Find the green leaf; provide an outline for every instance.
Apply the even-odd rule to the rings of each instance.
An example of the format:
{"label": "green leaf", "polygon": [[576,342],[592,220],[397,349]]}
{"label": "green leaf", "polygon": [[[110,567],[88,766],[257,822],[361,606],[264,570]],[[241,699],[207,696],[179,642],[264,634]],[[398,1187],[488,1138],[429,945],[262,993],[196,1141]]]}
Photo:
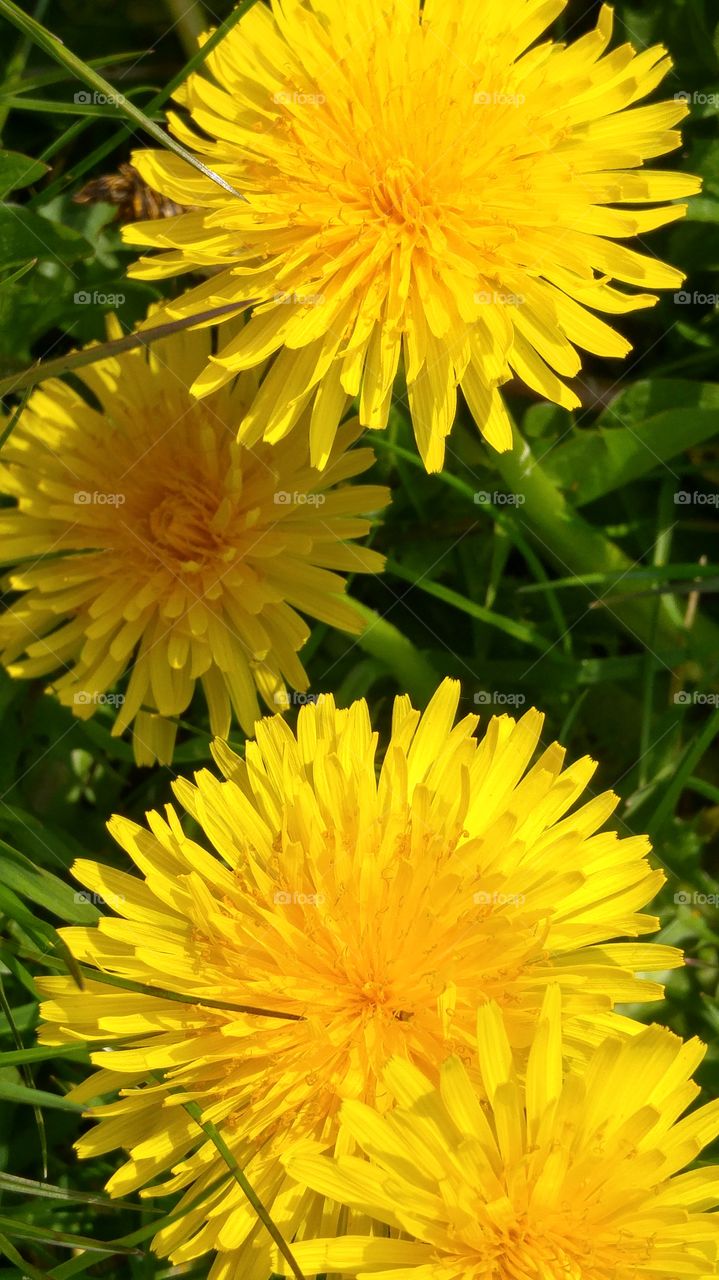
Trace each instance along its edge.
{"label": "green leaf", "polygon": [[[19,1033],[31,1031],[35,1024],[37,1012],[37,1004],[33,1002],[19,1006],[12,1011],[12,1020],[15,1032]],[[3,1014],[0,1018],[0,1036],[4,1037],[14,1032],[8,1017]]]}
{"label": "green leaf", "polygon": [[98,119],[116,119],[116,109],[111,105],[93,105],[91,99],[93,95],[87,94],[89,101],[61,102],[51,99],[40,99],[21,96],[10,96],[4,99],[3,105],[9,109],[51,114],[87,117]]}
{"label": "green leaf", "polygon": [[1,450],[17,426],[23,413],[32,390],[28,387],[22,394],[20,401],[14,409],[8,422],[0,434],[0,450]]}
{"label": "green leaf", "polygon": [[56,939],[56,932],[48,923],[37,918],[14,892],[4,883],[0,883],[0,913],[4,914],[19,925],[37,945],[42,945],[43,941],[52,945]]}
{"label": "green leaf", "polygon": [[47,1061],[53,1062],[57,1059],[84,1059],[89,1065],[89,1053],[92,1047],[84,1044],[41,1046],[32,1049],[16,1050],[0,1053],[0,1069]]}
{"label": "green leaf", "polygon": [[[148,113],[163,105],[190,74],[200,69],[211,52],[218,46],[228,33],[253,6],[258,0],[239,0],[227,17],[223,19],[185,65],[145,106]],[[126,125],[115,132],[102,144],[52,183],[51,190],[64,189],[94,168],[121,145],[126,143],[128,130]],[[71,127],[72,137],[84,127],[85,122],[80,121]],[[49,152],[44,152],[44,158],[48,158]],[[69,135],[64,139],[69,142]],[[54,154],[54,147],[49,150]],[[88,66],[95,65],[89,61]]]}
{"label": "green leaf", "polygon": [[20,206],[5,204],[0,207],[0,270],[27,263],[32,259],[42,261],[59,262],[63,267],[91,254],[91,247],[83,237],[67,228],[53,225],[32,211]]}
{"label": "green leaf", "polygon": [[[215,319],[244,309],[252,303],[226,304],[197,315],[146,328],[141,331],[130,333],[119,339],[98,344],[86,350],[74,351],[65,356],[34,365],[26,370],[0,380],[0,396],[17,392],[29,386],[34,386],[51,377],[57,377],[74,370],[139,347],[150,345],[153,341],[196,325],[202,321]],[[41,218],[42,225],[49,225]],[[2,244],[0,239],[0,260]]]}
{"label": "green leaf", "polygon": [[552,643],[533,627],[484,607],[441,584],[415,574],[392,560],[387,560],[386,571],[409,582],[418,589],[486,624],[496,628],[515,639],[534,647],[545,653]]}
{"label": "green leaf", "polygon": [[14,1264],[23,1280],[50,1280],[48,1273],[40,1270],[29,1263],[20,1255],[5,1235],[0,1234],[0,1251]]}
{"label": "green leaf", "polygon": [[20,1084],[0,1079],[0,1098],[14,1103],[20,1103],[49,1108],[70,1111],[81,1115],[84,1109],[81,1105],[73,1102],[62,1095],[36,1089]]}
{"label": "green leaf", "polygon": [[518,594],[528,594],[540,592],[550,589],[574,588],[589,585],[605,590],[616,585],[617,581],[621,581],[622,586],[633,591],[637,585],[664,585],[670,590],[676,582],[687,581],[691,590],[695,590],[702,579],[710,579],[719,572],[717,565],[669,565],[655,566],[623,572],[619,575],[607,574],[597,572],[557,579],[550,583],[531,583],[518,588]]}
{"label": "green leaf", "polygon": [[238,192],[221,176],[202,162],[161,128],[90,66],[74,54],[50,31],[21,10],[12,0],[0,0],[0,11],[12,24],[29,37],[52,58],[73,73],[96,93],[103,104],[107,103],[126,116],[163,147],[170,150],[236,198],[244,200],[244,196]]}
{"label": "green leaf", "polygon": [[648,826],[648,834],[654,843],[671,818],[687,781],[708,750],[719,732],[719,709],[716,709],[708,719],[701,733],[692,741],[687,744],[681,758],[677,763],[668,786],[663,789],[662,797],[653,814]]}
{"label": "green leaf", "polygon": [[[514,449],[497,455],[495,464],[509,491],[521,499],[522,524],[532,532],[543,552],[566,573],[577,576],[595,572],[620,575],[633,569],[635,565],[620,548],[572,507],[549,468],[553,453],[546,460],[536,459],[526,443],[515,433]],[[719,630],[709,618],[697,618],[692,629],[679,628],[664,596],[660,597],[658,614],[656,600],[629,599],[611,609],[611,614],[625,626],[633,637],[652,647],[673,649],[684,641],[689,652],[706,657],[717,652],[719,645]],[[578,472],[575,484],[581,486],[583,479],[583,472]],[[596,482],[601,483],[601,471],[595,473]]]}
{"label": "green leaf", "polygon": [[303,1273],[299,1267],[288,1243],[250,1182],[216,1126],[212,1121],[204,1119],[201,1109],[195,1101],[182,1101],[183,1108],[195,1121],[214,1145],[219,1154],[225,1162],[230,1173],[240,1187],[255,1213],[288,1263],[291,1270],[297,1280],[304,1280]]}
{"label": "green leaf", "polygon": [[74,1204],[86,1204],[110,1211],[114,1211],[127,1208],[158,1216],[162,1215],[162,1210],[125,1200],[114,1199],[102,1193],[87,1193],[28,1178],[18,1176],[0,1171],[0,1190],[5,1190],[15,1194],[31,1196],[35,1198],[48,1199]]}
{"label": "green leaf", "polygon": [[15,269],[11,274],[0,281],[0,290],[16,283],[34,267],[39,259],[35,258]]}
{"label": "green leaf", "polygon": [[709,439],[719,431],[719,384],[655,380],[650,384],[637,384],[627,396],[619,398],[602,417],[596,430],[578,432],[566,443],[549,451],[542,464],[547,475],[570,495],[574,506],[580,507],[645,475],[688,449]]}
{"label": "green leaf", "polygon": [[14,190],[31,185],[39,180],[49,170],[49,166],[36,159],[32,159],[14,151],[0,150],[0,198],[5,198],[8,193]]}
{"label": "green leaf", "polygon": [[138,1250],[111,1242],[101,1241],[58,1231],[45,1227],[34,1226],[9,1216],[0,1216],[0,1230],[9,1237],[53,1244],[72,1249],[80,1249],[106,1255],[120,1254],[125,1255],[140,1256]]}
{"label": "green leaf", "polygon": [[98,919],[100,914],[96,908],[86,900],[86,896],[43,868],[38,867],[26,856],[13,848],[0,838],[0,849],[3,855],[3,871],[4,885],[50,911],[64,922],[89,925],[94,924]]}
{"label": "green leaf", "polygon": [[687,222],[712,223],[719,222],[719,201],[707,196],[694,196],[688,203],[686,218]]}
{"label": "green leaf", "polygon": [[41,821],[28,811],[3,801],[0,810],[0,839],[4,831],[11,831],[13,835],[13,846],[37,862],[44,863],[43,854],[47,853],[62,871],[66,871],[75,859],[86,856],[87,845],[69,833]]}

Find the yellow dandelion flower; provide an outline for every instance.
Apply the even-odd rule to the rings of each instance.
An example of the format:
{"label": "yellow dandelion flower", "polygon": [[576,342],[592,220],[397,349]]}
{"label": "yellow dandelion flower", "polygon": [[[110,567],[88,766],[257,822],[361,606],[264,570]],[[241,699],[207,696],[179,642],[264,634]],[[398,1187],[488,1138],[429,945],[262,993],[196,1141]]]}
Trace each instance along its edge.
{"label": "yellow dandelion flower", "polygon": [[[719,1215],[705,1212],[719,1204],[719,1178],[716,1166],[681,1172],[719,1132],[719,1100],[680,1118],[700,1089],[690,1078],[706,1049],[696,1038],[686,1043],[661,1026],[644,1027],[635,1037],[610,1037],[594,1051],[584,1071],[563,1072],[559,989],[550,986],[534,1039],[524,1082],[518,1073],[497,1004],[487,1004],[478,1013],[477,1058],[482,1093],[456,1056],[441,1064],[438,1088],[406,1060],[393,1060],[384,1075],[396,1109],[382,1116],[359,1101],[344,1102],[342,1123],[371,1163],[348,1154],[333,1161],[312,1152],[285,1161],[294,1176],[314,1189],[391,1228],[390,1237],[375,1226],[375,1234],[301,1242],[293,1250],[304,1271],[384,1276],[386,1280],[616,1280],[668,1280],[719,1275]],[[287,1269],[283,1259],[277,1258],[275,1270]]]}
{"label": "yellow dandelion flower", "polygon": [[267,1277],[269,1240],[211,1144],[181,1106],[184,1098],[198,1099],[287,1237],[337,1223],[316,1197],[299,1193],[278,1160],[292,1142],[316,1139],[344,1149],[338,1110],[343,1097],[386,1105],[380,1074],[391,1056],[403,1056],[431,1075],[447,1051],[471,1052],[478,1003],[494,998],[502,1005],[513,1046],[527,1049],[547,984],[556,981],[564,991],[567,1053],[580,1058],[612,1027],[637,1026],[613,1012],[614,1002],[657,999],[662,987],[642,976],[681,963],[680,953],[667,946],[610,940],[647,933],[657,922],[640,911],[664,880],[647,862],[647,840],[599,831],[617,803],[608,793],[575,807],[596,766],[586,758],[564,769],[562,748],[550,744],[532,765],[542,726],[540,713],[492,718],[481,741],[475,737],[476,715],[455,723],[460,686],[447,679],[422,716],[399,696],[379,774],[374,769],[378,743],[364,700],[338,711],[330,695],[299,710],[296,738],[282,717],[262,719],[242,761],[220,742],[215,751],[226,782],[206,771],[174,785],[177,798],[205,834],[206,848],[186,834],[173,808],[149,815],[150,831],[120,817],[110,827],[144,879],[81,860],[75,875],[116,910],[95,928],[65,928],[63,939],[80,962],[161,992],[124,993],[92,979],[81,993],[70,978],[43,979],[45,1043],[88,1037],[107,1047],[92,1055],[101,1071],[73,1095],[86,1101],[120,1089],[123,1097],[94,1111],[101,1124],[78,1142],[87,1157],[122,1145],[130,1158],[110,1180],[109,1191],[123,1195],[166,1174],[147,1194],[185,1190],[179,1218],[159,1233],[154,1246],[179,1264],[212,1249],[221,1251],[214,1276]]}
{"label": "yellow dandelion flower", "polygon": [[622,243],[682,216],[686,206],[666,203],[698,191],[698,179],[641,166],[680,145],[676,125],[688,111],[683,100],[637,105],[660,84],[671,64],[661,45],[637,53],[628,43],[609,52],[613,11],[602,7],[596,30],[567,45],[538,40],[568,0],[371,0],[358,7],[342,0],[272,0],[249,11],[176,95],[191,120],[169,115],[174,135],[245,197],[237,199],[167,151],[136,152],[132,160],[150,186],[188,211],[125,229],[128,242],[164,251],[137,264],[131,274],[154,277],[213,270],[212,277],[167,306],[171,316],[193,316],[208,306],[238,301],[255,304],[249,322],[214,354],[192,388],[202,396],[274,354],[276,358],[241,428],[245,441],[284,437],[309,405],[312,464],[325,465],[346,396],[358,397],[360,422],[370,428],[385,428],[400,359],[419,450],[429,471],[440,469],[455,414],[458,385],[485,438],[499,451],[511,448],[511,426],[498,388],[513,375],[566,409],[580,403],[564,381],[580,371],[578,348],[607,357],[624,357],[631,347],[597,312],[615,315],[654,304],[655,294],[627,291],[678,287],[682,273]]}
{"label": "yellow dandelion flower", "polygon": [[[311,468],[306,438],[249,448],[237,444],[236,427],[257,389],[257,375],[250,372],[201,403],[188,393],[189,382],[206,363],[211,345],[207,330],[175,336],[82,369],[78,375],[93,403],[57,379],[34,392],[3,450],[0,491],[17,499],[15,508],[0,511],[0,560],[15,566],[4,584],[21,595],[0,618],[0,660],[15,677],[53,676],[52,688],[76,716],[86,719],[104,702],[118,708],[112,732],[120,735],[131,723],[138,764],[171,761],[179,716],[188,708],[198,680],[207,701],[212,732],[227,737],[233,712],[247,733],[261,714],[257,694],[271,707],[288,703],[285,680],[297,690],[307,689],[307,676],[297,655],[310,633],[299,612],[355,634],[363,628],[362,615],[345,597],[342,571],[379,572],[384,559],[373,550],[351,542],[372,527],[360,514],[384,507],[390,495],[384,487],[343,484],[373,462],[371,449],[347,450],[361,431],[356,421],[343,425],[326,472]],[[124,694],[106,692],[129,672]]]}

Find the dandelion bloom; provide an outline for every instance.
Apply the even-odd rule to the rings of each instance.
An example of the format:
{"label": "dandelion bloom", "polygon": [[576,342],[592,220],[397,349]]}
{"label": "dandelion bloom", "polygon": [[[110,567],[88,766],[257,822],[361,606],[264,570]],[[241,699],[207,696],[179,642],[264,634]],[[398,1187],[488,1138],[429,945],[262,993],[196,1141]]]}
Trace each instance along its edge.
{"label": "dandelion bloom", "polygon": [[[407,1061],[394,1060],[384,1076],[397,1109],[382,1117],[359,1101],[346,1101],[341,1115],[346,1128],[372,1164],[348,1155],[333,1161],[318,1153],[289,1159],[288,1167],[303,1183],[393,1228],[392,1239],[382,1233],[298,1243],[295,1256],[304,1271],[390,1276],[395,1280],[631,1280],[670,1280],[719,1274],[719,1216],[704,1212],[719,1204],[719,1181],[716,1166],[681,1172],[719,1132],[719,1100],[679,1119],[700,1090],[690,1078],[706,1049],[696,1038],[685,1044],[665,1028],[652,1025],[633,1037],[608,1038],[593,1054],[584,1072],[563,1072],[560,1003],[557,989],[550,987],[531,1050],[525,1083],[516,1071],[498,1007],[492,1003],[479,1010],[476,1068],[470,1073],[455,1056],[441,1065],[438,1089]],[[481,1077],[481,1092],[471,1075]],[[414,1238],[397,1239],[400,1230]]]}
{"label": "dandelion bloom", "polygon": [[[389,495],[383,487],[342,484],[372,464],[372,450],[346,451],[360,432],[356,422],[343,426],[326,472],[312,470],[302,434],[276,445],[238,446],[235,429],[257,388],[256,374],[248,373],[201,404],[186,389],[208,358],[209,332],[195,330],[84,368],[78,374],[95,406],[62,381],[52,380],[33,393],[2,452],[0,491],[17,499],[17,507],[0,511],[0,558],[15,567],[4,584],[21,595],[0,618],[0,659],[14,676],[35,677],[53,673],[52,687],[77,716],[88,719],[103,702],[119,708],[112,732],[120,735],[133,721],[135,758],[142,764],[171,761],[179,715],[189,706],[198,680],[206,697],[213,734],[228,735],[232,710],[247,733],[261,714],[257,694],[270,706],[288,699],[284,681],[303,691],[308,677],[297,655],[310,632],[297,611],[353,633],[362,630],[363,616],[344,595],[344,579],[335,571],[377,572],[384,559],[373,550],[350,542],[370,530],[370,521],[359,514],[385,506]],[[125,694],[106,692],[128,671]]]}
{"label": "dandelion bloom", "polygon": [[167,151],[136,152],[132,160],[150,187],[189,209],[178,217],[144,222],[125,229],[128,242],[163,251],[136,264],[132,274],[151,277],[212,270],[212,277],[167,306],[171,316],[197,315],[210,305],[239,301],[255,304],[247,326],[225,340],[194,383],[193,392],[205,396],[240,371],[277,356],[241,428],[245,441],[284,437],[309,405],[312,462],[325,465],[347,395],[358,398],[362,426],[384,428],[401,359],[418,447],[428,470],[440,470],[460,386],[472,415],[489,443],[500,451],[512,447],[511,426],[498,388],[513,375],[566,409],[580,404],[565,382],[581,370],[578,348],[607,357],[624,357],[631,347],[597,312],[616,315],[655,303],[654,294],[626,291],[678,287],[681,273],[622,243],[682,216],[686,206],[666,203],[699,190],[698,179],[641,166],[680,145],[674,127],[688,111],[684,100],[637,106],[662,80],[671,64],[661,45],[637,53],[628,43],[609,53],[613,12],[604,6],[595,30],[568,45],[537,41],[568,0],[367,0],[360,9],[344,0],[273,0],[248,12],[175,96],[190,118],[169,115],[172,132],[244,198],[235,197]]}
{"label": "dandelion bloom", "polygon": [[[314,1139],[344,1149],[338,1114],[343,1097],[385,1106],[381,1072],[391,1056],[405,1056],[431,1075],[447,1051],[470,1052],[478,1003],[491,998],[502,1004],[513,1046],[527,1048],[547,984],[558,981],[565,995],[567,1054],[580,1058],[612,1027],[628,1023],[611,1009],[616,1001],[657,999],[662,987],[636,974],[679,964],[681,955],[671,947],[609,940],[654,929],[657,921],[639,912],[664,880],[647,862],[647,840],[598,831],[615,807],[616,797],[604,793],[575,808],[595,769],[587,758],[563,769],[563,750],[551,744],[531,766],[543,722],[540,713],[492,718],[482,739],[475,738],[476,715],[455,721],[460,687],[448,679],[421,716],[403,695],[394,704],[391,734],[377,778],[374,760],[377,742],[364,700],[338,711],[330,695],[299,710],[296,738],[282,717],[260,720],[243,762],[220,743],[215,753],[227,782],[206,771],[174,785],[177,798],[205,834],[206,848],[187,836],[174,810],[149,815],[150,831],[117,817],[110,827],[145,879],[82,861],[75,868],[79,880],[116,910],[95,928],[63,929],[64,940],[79,960],[109,974],[180,994],[188,1003],[111,989],[92,979],[80,993],[70,978],[45,978],[44,1042],[89,1037],[109,1047],[92,1055],[101,1072],[73,1095],[86,1101],[121,1088],[123,1096],[96,1111],[101,1124],[79,1141],[80,1153],[89,1157],[122,1145],[130,1157],[108,1184],[113,1194],[125,1194],[165,1174],[151,1194],[185,1190],[179,1218],[160,1232],[154,1245],[179,1265],[213,1248],[221,1251],[213,1277],[267,1279],[269,1239],[214,1148],[180,1106],[183,1097],[198,1098],[286,1235],[320,1233],[322,1203],[294,1189],[278,1158],[293,1142]],[[113,1048],[114,1036],[135,1038]]]}

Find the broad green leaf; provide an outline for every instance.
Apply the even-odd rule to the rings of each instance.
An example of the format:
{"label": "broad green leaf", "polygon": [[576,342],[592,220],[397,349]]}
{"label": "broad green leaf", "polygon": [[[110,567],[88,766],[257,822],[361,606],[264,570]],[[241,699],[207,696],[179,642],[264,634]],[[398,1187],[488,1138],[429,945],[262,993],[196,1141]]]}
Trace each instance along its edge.
{"label": "broad green leaf", "polygon": [[[547,475],[571,496],[574,507],[581,507],[645,475],[688,449],[709,439],[719,431],[719,384],[674,382],[657,380],[650,384],[639,384],[625,397],[619,399],[606,411],[596,429],[579,431],[568,441],[549,451],[542,465]],[[672,400],[679,401],[680,407],[672,407]]]}
{"label": "broad green leaf", "polygon": [[44,868],[37,867],[30,859],[0,839],[0,850],[3,861],[3,877],[5,886],[52,912],[64,922],[89,925],[96,922],[101,912],[86,899],[79,887],[75,888]]}
{"label": "broad green leaf", "polygon": [[57,936],[55,930],[46,922],[36,917],[25,904],[10,888],[7,884],[0,882],[0,914],[4,914],[16,923],[35,941],[36,945],[41,945],[43,941],[53,943]]}
{"label": "broad green leaf", "polygon": [[83,237],[67,228],[56,226],[32,211],[20,206],[5,204],[0,207],[0,270],[26,263],[33,259],[60,263],[63,267],[91,254],[91,247]]}
{"label": "broad green leaf", "polygon": [[70,833],[41,821],[26,809],[10,804],[5,801],[0,809],[0,833],[12,830],[14,834],[13,846],[20,852],[43,864],[47,856],[52,860],[58,869],[58,874],[64,874],[76,858],[87,856],[87,845]]}
{"label": "broad green leaf", "polygon": [[9,192],[31,185],[36,182],[47,172],[49,167],[38,160],[29,158],[17,152],[0,150],[0,198],[4,199]]}
{"label": "broad green leaf", "polygon": [[[636,427],[668,410],[711,410],[719,408],[719,381],[697,381],[681,378],[656,377],[629,383],[601,414],[598,425],[602,427]],[[683,304],[676,303],[678,309]]]}

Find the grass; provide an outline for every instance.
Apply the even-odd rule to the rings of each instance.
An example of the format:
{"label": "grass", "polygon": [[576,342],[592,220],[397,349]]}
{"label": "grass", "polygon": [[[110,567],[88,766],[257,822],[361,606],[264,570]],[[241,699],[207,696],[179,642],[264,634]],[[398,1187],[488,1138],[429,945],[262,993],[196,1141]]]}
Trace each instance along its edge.
{"label": "grass", "polygon": [[[340,704],[366,695],[378,726],[386,725],[394,693],[406,688],[420,704],[447,673],[462,680],[464,709],[487,714],[537,705],[546,712],[545,740],[560,738],[573,758],[588,751],[600,764],[594,787],[619,792],[618,830],[649,833],[668,881],[657,902],[662,940],[685,948],[688,965],[668,976],[664,1004],[631,1012],[711,1041],[700,1079],[707,1097],[719,1094],[719,930],[717,864],[719,821],[719,640],[717,529],[719,462],[719,384],[716,380],[717,312],[711,289],[719,260],[719,146],[716,129],[719,44],[711,0],[673,0],[648,6],[617,1],[619,25],[636,44],[664,41],[676,59],[668,90],[696,95],[683,154],[672,162],[704,176],[705,188],[684,223],[652,236],[653,251],[687,271],[687,301],[666,296],[657,308],[623,320],[635,350],[626,363],[586,360],[581,389],[584,409],[572,415],[512,390],[508,399],[524,445],[501,459],[485,447],[470,420],[457,421],[444,474],[427,477],[416,456],[405,400],[398,396],[389,432],[377,440],[374,478],[392,486],[393,503],[373,542],[389,559],[383,577],[356,579],[350,590],[366,609],[368,628],[357,641],[317,625],[306,654],[313,692],[333,691]],[[207,760],[209,728],[199,701],[187,712],[173,769],[137,770],[127,742],[110,738],[108,708],[84,724],[43,694],[40,683],[16,683],[0,675],[0,1201],[0,1277],[162,1279],[179,1273],[148,1251],[149,1237],[173,1212],[172,1202],[111,1201],[100,1190],[117,1162],[113,1155],[78,1164],[71,1147],[84,1122],[63,1094],[87,1072],[87,1049],[38,1049],[36,975],[73,965],[54,932],[62,922],[93,922],[99,910],[78,897],[68,868],[79,854],[121,862],[104,826],[113,811],[140,819],[147,808],[166,803],[174,771],[187,773]],[[78,305],[75,295],[123,295],[118,315],[128,333],[161,287],[125,279],[129,258],[108,205],[73,205],[71,197],[88,177],[114,171],[134,147],[159,133],[168,94],[207,53],[207,44],[188,61],[175,21],[177,7],[89,4],[82,0],[28,10],[0,0],[0,24],[6,44],[16,41],[0,89],[0,182],[8,202],[0,211],[0,387],[8,415],[0,449],[23,411],[22,390],[38,380],[37,360],[70,371],[74,346],[104,337],[104,305]],[[75,96],[85,88],[122,99],[77,113]],[[586,4],[573,1],[564,20],[576,35],[592,23]],[[249,5],[231,11],[225,0],[212,8],[221,34]],[[206,1277],[204,1260],[182,1270],[183,1277]],[[37,32],[48,21],[62,45]]]}

